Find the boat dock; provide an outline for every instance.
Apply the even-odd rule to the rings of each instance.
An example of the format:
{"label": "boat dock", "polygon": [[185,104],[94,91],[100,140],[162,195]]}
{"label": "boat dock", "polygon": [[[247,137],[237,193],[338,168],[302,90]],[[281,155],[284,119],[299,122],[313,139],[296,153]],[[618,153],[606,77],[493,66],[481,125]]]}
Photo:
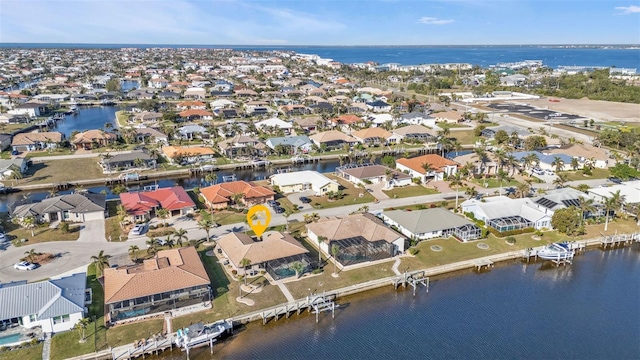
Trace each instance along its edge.
{"label": "boat dock", "polygon": [[157,337],[153,339],[147,339],[143,341],[137,341],[132,344],[129,344],[122,347],[115,348],[111,350],[111,359],[115,360],[124,359],[133,359],[141,356],[144,358],[148,355],[156,355],[165,350],[174,348],[175,334],[169,334],[164,337]]}
{"label": "boat dock", "polygon": [[618,234],[608,236],[602,235],[601,243],[602,249],[612,248],[618,246],[622,246],[631,244],[634,242],[640,242],[640,233],[636,232],[631,234],[622,234],[618,235]]}
{"label": "boat dock", "polygon": [[426,289],[427,294],[429,291],[430,280],[425,271],[415,271],[410,273],[406,272],[404,274],[397,277],[391,280],[391,282],[395,289],[401,286],[404,287],[411,286],[413,289],[413,295],[415,297],[418,285],[423,285]]}
{"label": "boat dock", "polygon": [[[260,312],[260,316],[264,326],[272,319],[275,321],[282,317],[289,318],[291,314],[295,313],[299,315],[306,310],[315,314],[316,314],[316,322],[319,322],[319,313],[326,311],[331,311],[333,319],[335,315],[335,309],[337,306],[335,302],[335,295],[331,294],[327,295],[326,293],[321,295],[313,295],[304,299],[266,309]],[[245,320],[250,321],[254,315],[249,315],[248,319],[240,318],[234,320],[243,323]]]}

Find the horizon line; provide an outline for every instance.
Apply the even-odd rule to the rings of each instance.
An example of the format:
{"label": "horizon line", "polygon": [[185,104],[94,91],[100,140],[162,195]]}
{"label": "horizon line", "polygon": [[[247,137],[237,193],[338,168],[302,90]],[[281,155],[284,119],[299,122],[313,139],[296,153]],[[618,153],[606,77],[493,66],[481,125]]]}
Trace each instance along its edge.
{"label": "horizon line", "polygon": [[4,45],[18,45],[22,44],[27,45],[116,45],[151,45],[158,46],[162,45],[171,46],[183,46],[187,47],[202,46],[221,46],[230,47],[234,46],[255,47],[462,47],[485,46],[565,46],[640,46],[640,43],[636,44],[630,43],[547,43],[514,44],[442,44],[434,45],[424,44],[420,45],[402,44],[398,45],[384,44],[375,45],[371,44],[367,45],[358,44],[342,45],[334,44],[334,45],[302,44],[189,44],[167,43],[142,43],[94,42],[96,43],[88,42],[0,42],[0,48]]}

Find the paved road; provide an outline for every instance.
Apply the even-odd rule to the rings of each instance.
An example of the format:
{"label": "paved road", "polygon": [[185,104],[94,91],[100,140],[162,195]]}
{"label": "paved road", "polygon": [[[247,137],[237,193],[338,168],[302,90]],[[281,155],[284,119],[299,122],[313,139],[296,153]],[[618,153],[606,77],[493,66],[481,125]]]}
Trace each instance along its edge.
{"label": "paved road", "polygon": [[[87,265],[90,261],[90,257],[97,254],[101,249],[110,255],[127,255],[130,245],[136,245],[140,248],[146,248],[147,235],[131,236],[127,242],[107,242],[103,237],[96,234],[95,238],[85,241],[72,241],[43,243],[16,247],[10,244],[6,250],[0,252],[0,282],[6,282],[14,280],[22,280],[35,281],[59,275]],[[380,210],[391,207],[396,207],[442,201],[455,199],[455,192],[427,195],[409,198],[383,199],[376,203],[365,204],[372,211]],[[44,252],[60,255],[57,259],[41,268],[30,271],[20,271],[13,269],[13,264],[32,248],[40,252]],[[315,210],[307,205],[298,213],[291,215],[287,221],[304,221],[304,214],[316,213],[320,216],[344,216],[359,210],[364,204],[355,204],[336,208]],[[206,232],[198,228],[195,221],[179,218],[169,219],[170,225],[177,229],[183,228],[187,230],[189,239],[202,239],[206,237]],[[248,227],[243,222],[238,224],[224,225],[210,231],[211,238],[215,239],[228,233],[247,231]],[[597,179],[572,182],[568,185],[587,184],[593,187],[610,183],[605,179]],[[287,220],[280,214],[272,213],[271,226],[283,225]],[[478,189],[479,193],[491,196],[498,188]],[[537,188],[553,188],[553,184],[533,184]],[[466,197],[463,192],[459,192],[459,202],[465,201]],[[87,227],[87,231],[94,233],[98,231],[104,232],[93,227]]]}
{"label": "paved road", "polygon": [[[52,156],[36,157],[30,158],[34,162],[38,162],[54,160],[66,160],[78,158],[86,158],[97,157],[101,155],[101,153],[94,153],[92,152],[90,153],[63,155]],[[131,153],[131,151],[112,151],[108,154],[113,155]]]}

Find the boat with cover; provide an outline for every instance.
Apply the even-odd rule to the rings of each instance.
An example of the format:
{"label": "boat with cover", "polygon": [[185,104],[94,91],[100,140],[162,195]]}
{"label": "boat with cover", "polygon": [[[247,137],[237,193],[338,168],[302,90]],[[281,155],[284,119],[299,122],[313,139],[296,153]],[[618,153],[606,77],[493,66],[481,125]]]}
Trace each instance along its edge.
{"label": "boat with cover", "polygon": [[211,339],[215,339],[223,334],[225,331],[230,330],[230,323],[225,321],[220,321],[209,325],[205,325],[201,322],[196,324],[193,324],[186,328],[178,330],[175,342],[176,346],[184,348],[191,348],[199,345],[208,343]]}
{"label": "boat with cover", "polygon": [[537,252],[537,256],[543,259],[550,260],[564,260],[572,258],[575,254],[575,251],[570,249],[569,245],[566,241],[561,243],[553,243],[545,247]]}

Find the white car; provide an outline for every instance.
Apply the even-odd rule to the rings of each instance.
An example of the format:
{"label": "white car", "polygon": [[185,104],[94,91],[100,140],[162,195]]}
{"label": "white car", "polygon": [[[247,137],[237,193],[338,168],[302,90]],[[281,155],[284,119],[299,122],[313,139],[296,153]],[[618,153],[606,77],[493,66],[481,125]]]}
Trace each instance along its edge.
{"label": "white car", "polygon": [[148,227],[146,223],[144,224],[139,224],[135,225],[131,232],[132,235],[142,235],[147,232]]}
{"label": "white car", "polygon": [[32,263],[26,261],[22,261],[22,262],[17,263],[14,265],[14,269],[19,270],[28,270],[26,271],[32,270],[36,268],[36,265]]}
{"label": "white car", "polygon": [[4,242],[9,240],[7,236],[5,235],[7,234],[1,233],[0,234],[0,243]]}

